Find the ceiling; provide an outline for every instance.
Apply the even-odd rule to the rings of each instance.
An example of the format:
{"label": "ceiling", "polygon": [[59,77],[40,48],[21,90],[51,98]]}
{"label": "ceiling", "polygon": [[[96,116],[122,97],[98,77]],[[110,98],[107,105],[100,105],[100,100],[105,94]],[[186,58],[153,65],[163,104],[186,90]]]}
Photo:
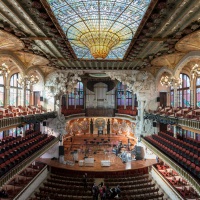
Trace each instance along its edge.
{"label": "ceiling", "polygon": [[[200,0],[152,0],[131,41],[120,60],[95,60],[90,58],[83,60],[78,57],[64,31],[52,11],[47,0],[0,0],[0,30],[2,30],[0,34],[0,51],[5,51],[12,52],[23,63],[26,68],[31,67],[31,61],[33,66],[39,66],[45,75],[56,69],[69,70],[73,70],[96,71],[100,73],[106,70],[146,70],[155,75],[163,65],[173,69],[175,64],[187,53],[194,50],[199,50],[200,4]],[[17,43],[11,41],[9,35],[15,37]],[[9,34],[5,37],[5,31]]]}

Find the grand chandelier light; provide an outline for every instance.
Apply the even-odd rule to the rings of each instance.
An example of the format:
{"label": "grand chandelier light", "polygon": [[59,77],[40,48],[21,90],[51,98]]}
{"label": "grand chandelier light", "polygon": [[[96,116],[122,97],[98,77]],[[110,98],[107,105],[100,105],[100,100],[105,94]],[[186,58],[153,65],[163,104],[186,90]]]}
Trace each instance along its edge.
{"label": "grand chandelier light", "polygon": [[10,72],[9,68],[8,67],[5,63],[1,63],[3,64],[0,66],[0,75],[4,75],[3,76],[7,77],[7,76]]}
{"label": "grand chandelier light", "polygon": [[198,64],[195,64],[191,71],[191,73],[193,80],[196,76],[200,76],[200,68]]}
{"label": "grand chandelier light", "polygon": [[180,78],[176,78],[172,76],[169,76],[165,75],[161,77],[160,82],[162,86],[177,88],[181,86],[182,84],[182,79]]}
{"label": "grand chandelier light", "polygon": [[151,0],[138,0],[140,1],[132,0],[117,1],[109,0],[91,0],[87,1],[79,0],[47,0],[51,9],[62,29],[66,34],[68,40],[77,57],[81,59],[123,59],[124,56],[129,46],[146,11],[150,4]]}
{"label": "grand chandelier light", "polygon": [[39,77],[34,75],[28,75],[30,76],[26,75],[22,77],[21,77],[17,80],[19,84],[23,87],[27,87],[28,85],[32,85],[36,84],[39,80]]}
{"label": "grand chandelier light", "polygon": [[120,38],[117,34],[110,32],[106,31],[104,32],[96,31],[92,31],[94,32],[89,32],[82,35],[81,34],[80,41],[91,50],[90,51],[90,52],[95,59],[105,59],[108,55],[111,49],[119,43],[120,39]]}

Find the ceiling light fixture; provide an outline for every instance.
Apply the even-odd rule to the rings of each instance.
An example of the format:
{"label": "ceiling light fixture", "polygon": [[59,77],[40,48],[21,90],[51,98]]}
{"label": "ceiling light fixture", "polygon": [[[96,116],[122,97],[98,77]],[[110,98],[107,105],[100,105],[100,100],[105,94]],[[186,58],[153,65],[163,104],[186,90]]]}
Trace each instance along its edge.
{"label": "ceiling light fixture", "polygon": [[176,78],[172,76],[170,77],[166,75],[165,75],[161,77],[160,82],[162,86],[177,88],[181,86],[182,84],[182,79],[180,78]]}
{"label": "ceiling light fixture", "polygon": [[24,87],[27,87],[28,85],[32,85],[36,84],[39,80],[39,77],[34,75],[29,75],[31,76],[26,75],[22,77],[21,77],[17,80],[20,85]]}
{"label": "ceiling light fixture", "polygon": [[6,77],[7,77],[7,76],[10,72],[10,70],[9,70],[7,65],[5,63],[2,63],[1,67],[0,65],[0,75],[2,75]]}
{"label": "ceiling light fixture", "polygon": [[108,55],[111,49],[119,43],[120,39],[118,35],[114,33],[106,31],[107,32],[94,31],[93,32],[89,32],[82,35],[81,34],[80,40],[83,44],[89,48],[90,50],[91,55],[96,59],[105,59]]}

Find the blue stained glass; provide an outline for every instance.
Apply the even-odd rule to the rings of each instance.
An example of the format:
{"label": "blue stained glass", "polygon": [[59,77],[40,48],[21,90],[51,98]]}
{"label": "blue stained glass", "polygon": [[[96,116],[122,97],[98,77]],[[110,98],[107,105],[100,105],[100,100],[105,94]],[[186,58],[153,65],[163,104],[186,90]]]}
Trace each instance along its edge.
{"label": "blue stained glass", "polygon": [[100,0],[102,1],[92,0],[89,1],[85,0],[47,0],[51,8],[61,27],[65,33],[74,51],[78,58],[89,59],[94,59],[90,52],[89,48],[80,40],[81,36],[85,33],[95,32],[102,33],[102,31],[116,34],[119,38],[119,40],[116,44],[112,46],[106,58],[107,59],[123,59],[123,58],[140,23],[151,1],[152,0],[114,0]]}

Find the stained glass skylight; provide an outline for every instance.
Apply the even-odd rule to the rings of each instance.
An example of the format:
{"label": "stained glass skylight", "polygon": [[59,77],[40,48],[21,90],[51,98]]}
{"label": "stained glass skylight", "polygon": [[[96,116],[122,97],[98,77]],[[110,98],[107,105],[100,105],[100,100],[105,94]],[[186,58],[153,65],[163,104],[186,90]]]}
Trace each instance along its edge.
{"label": "stained glass skylight", "polygon": [[152,0],[47,0],[51,8],[61,27],[65,33],[74,51],[78,58],[83,59],[123,59],[125,53],[128,48],[133,37],[151,1]]}

